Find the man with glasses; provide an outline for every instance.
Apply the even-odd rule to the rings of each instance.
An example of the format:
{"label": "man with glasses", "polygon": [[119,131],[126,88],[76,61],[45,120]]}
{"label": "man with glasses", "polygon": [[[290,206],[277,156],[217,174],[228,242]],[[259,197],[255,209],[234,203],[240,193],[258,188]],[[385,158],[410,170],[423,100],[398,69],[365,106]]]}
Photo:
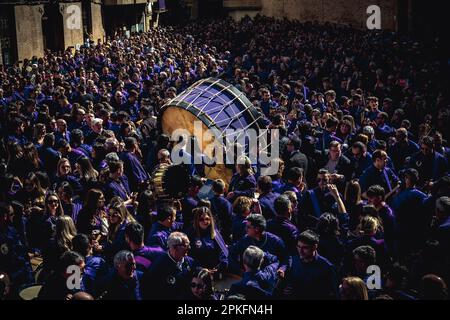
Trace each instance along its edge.
{"label": "man with glasses", "polygon": [[394,171],[387,166],[387,152],[380,150],[375,150],[372,156],[373,165],[366,170],[364,172],[360,178],[361,191],[366,199],[368,197],[365,193],[370,186],[375,185],[380,185],[385,190],[387,194],[394,190],[398,184],[399,180]]}
{"label": "man with glasses", "polygon": [[300,200],[299,207],[299,211],[306,219],[305,226],[303,227],[307,228],[308,226],[313,227],[318,219],[322,213],[327,212],[333,212],[333,209],[336,204],[335,198],[331,192],[329,188],[330,182],[330,176],[329,172],[325,169],[320,169],[317,175],[317,187],[313,189],[307,191],[304,195]]}
{"label": "man with glasses", "polygon": [[306,176],[308,165],[308,159],[304,153],[300,152],[301,144],[301,140],[293,134],[289,139],[289,140],[286,146],[286,151],[284,156],[285,168],[283,174],[284,179],[291,167],[297,167],[303,169]]}
{"label": "man with glasses", "polygon": [[[250,246],[244,251],[243,258],[244,271],[242,278],[239,282],[233,283],[228,294],[230,296],[240,294],[244,295],[247,300],[267,299],[272,297],[276,276],[276,272],[278,264],[277,259],[275,256],[269,254],[265,254],[263,250],[255,246]],[[266,265],[263,269],[262,265]]]}
{"label": "man with glasses", "polygon": [[299,235],[297,241],[297,253],[292,258],[292,267],[286,277],[286,288],[284,291],[287,297],[297,300],[322,300],[337,299],[338,295],[338,285],[339,285],[335,268],[327,259],[319,255],[317,250],[319,242],[319,236],[312,231],[308,230]]}
{"label": "man with glasses", "polygon": [[389,149],[388,153],[393,162],[395,170],[400,170],[404,168],[406,159],[412,155],[418,152],[420,148],[418,144],[408,138],[408,133],[407,129],[403,128],[398,128],[395,133],[395,143]]}
{"label": "man with glasses", "polygon": [[187,255],[190,248],[189,238],[183,233],[179,232],[172,232],[167,240],[168,250],[167,254],[159,256],[144,273],[141,283],[141,290],[143,299],[150,300],[177,300],[185,298],[188,294],[189,285],[192,273],[195,269],[195,264],[193,259]]}
{"label": "man with glasses", "polygon": [[382,140],[387,141],[389,137],[391,137],[394,133],[394,129],[388,125],[386,123],[389,117],[387,113],[385,112],[381,112],[376,116],[375,121],[376,126],[375,129],[375,134],[376,138]]}
{"label": "man with glasses", "polygon": [[434,142],[433,138],[430,136],[426,136],[421,139],[420,144],[420,151],[412,155],[406,167],[416,169],[419,173],[419,177],[420,179],[418,185],[421,186],[428,186],[430,182],[435,181],[444,176],[448,173],[448,164],[444,156],[439,153],[435,151]]}
{"label": "man with glasses", "polygon": [[319,168],[323,168],[327,169],[331,176],[330,176],[333,183],[338,183],[338,182],[343,184],[351,179],[352,171],[350,159],[349,159],[344,155],[342,153],[342,146],[340,142],[336,141],[331,141],[327,152],[322,152],[318,154],[317,161]]}
{"label": "man with glasses", "polygon": [[125,250],[121,250],[114,257],[114,271],[108,276],[104,282],[106,284],[106,288],[100,296],[100,300],[141,300],[139,281],[141,274],[136,271],[136,261],[132,252]]}

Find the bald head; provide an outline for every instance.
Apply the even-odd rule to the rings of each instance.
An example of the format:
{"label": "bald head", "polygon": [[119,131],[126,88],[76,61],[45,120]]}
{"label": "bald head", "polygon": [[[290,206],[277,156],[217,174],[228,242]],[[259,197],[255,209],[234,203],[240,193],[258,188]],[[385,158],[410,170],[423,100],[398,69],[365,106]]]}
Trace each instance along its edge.
{"label": "bald head", "polygon": [[83,292],[78,292],[73,295],[71,300],[94,300],[94,299],[89,293]]}

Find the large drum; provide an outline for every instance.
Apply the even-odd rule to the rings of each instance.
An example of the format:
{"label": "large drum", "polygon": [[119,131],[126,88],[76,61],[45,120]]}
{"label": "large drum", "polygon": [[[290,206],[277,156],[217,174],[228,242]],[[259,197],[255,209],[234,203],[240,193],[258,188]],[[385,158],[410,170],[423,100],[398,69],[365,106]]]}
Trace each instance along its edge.
{"label": "large drum", "polygon": [[[232,129],[236,132],[242,133],[246,130],[250,128],[257,130],[266,128],[262,115],[252,104],[241,91],[232,85],[220,79],[212,78],[208,78],[199,81],[163,106],[160,111],[158,123],[163,132],[171,136],[174,131],[178,129],[184,129],[189,132],[191,136],[195,136],[198,142],[202,141],[201,150],[205,156],[214,158],[213,149],[210,144],[214,143],[214,138],[203,133],[210,129],[214,129],[221,133],[222,137],[227,135],[227,129]],[[232,174],[232,170],[224,164],[216,164],[214,167],[205,167],[205,174],[210,179],[215,179],[220,178],[229,184]],[[194,130],[194,122],[201,121],[201,135],[198,134],[198,130]]]}

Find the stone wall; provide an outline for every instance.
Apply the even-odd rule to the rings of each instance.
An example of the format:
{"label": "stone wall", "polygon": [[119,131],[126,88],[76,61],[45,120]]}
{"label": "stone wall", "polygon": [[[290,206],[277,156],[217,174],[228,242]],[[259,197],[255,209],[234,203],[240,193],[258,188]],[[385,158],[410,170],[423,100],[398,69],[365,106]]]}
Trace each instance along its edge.
{"label": "stone wall", "polygon": [[70,46],[76,47],[78,45],[84,45],[83,26],[81,12],[81,2],[72,2],[70,3],[59,3],[60,11],[63,17],[64,43],[64,49]]}
{"label": "stone wall", "polygon": [[[363,29],[366,28],[366,22],[369,15],[366,12],[369,5],[378,5],[381,10],[381,28],[388,30],[396,30],[397,26],[397,10],[396,1],[388,0],[260,0],[261,6],[260,13],[264,15],[281,18],[296,19],[303,21],[311,21],[316,20],[322,23],[327,22],[346,24],[350,24],[355,27]],[[235,18],[239,18],[244,15],[234,12],[230,15]],[[254,0],[244,1],[243,5],[254,2]],[[238,11],[246,11],[244,7]]]}
{"label": "stone wall", "polygon": [[95,3],[91,3],[92,28],[93,37],[92,41],[93,40],[96,44],[98,39],[101,39],[103,43],[103,39],[105,36],[105,32],[103,24],[102,13],[101,8],[101,4]]}
{"label": "stone wall", "polygon": [[28,59],[34,56],[42,57],[44,54],[44,48],[42,26],[42,18],[44,11],[43,5],[36,5],[30,6],[22,5],[18,5],[14,7],[16,30],[18,60]]}

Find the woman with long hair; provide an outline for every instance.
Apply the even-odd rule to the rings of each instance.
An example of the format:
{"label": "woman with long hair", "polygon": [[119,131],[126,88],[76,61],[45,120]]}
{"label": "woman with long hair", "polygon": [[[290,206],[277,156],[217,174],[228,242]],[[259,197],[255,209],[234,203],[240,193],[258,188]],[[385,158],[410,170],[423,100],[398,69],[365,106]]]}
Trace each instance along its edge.
{"label": "woman with long hair", "polygon": [[256,187],[256,180],[252,168],[251,161],[247,156],[242,156],[237,159],[236,172],[233,176],[230,182],[229,188],[229,192],[227,197],[232,203],[238,196],[245,196],[253,198]]}
{"label": "woman with long hair", "polygon": [[76,224],[78,232],[85,234],[89,236],[93,236],[93,234],[107,234],[108,230],[108,223],[106,217],[105,198],[102,191],[95,189],[90,189],[87,193],[84,203],[83,207],[80,211],[78,215]]}
{"label": "woman with long hair", "polygon": [[194,219],[193,227],[186,232],[190,240],[191,244],[190,256],[194,258],[198,265],[204,268],[221,272],[225,270],[228,263],[227,258],[228,251],[221,235],[215,226],[215,221],[210,209],[204,206],[193,209]]}
{"label": "woman with long hair", "polygon": [[40,205],[44,206],[44,202],[45,192],[41,187],[40,181],[35,173],[30,172],[23,178],[23,188],[15,194],[15,200],[19,201],[25,206]]}
{"label": "woman with long hair", "polygon": [[99,242],[94,242],[94,249],[95,251],[103,253],[106,259],[110,261],[112,260],[115,254],[121,250],[124,250],[128,248],[125,238],[125,228],[128,223],[136,221],[132,215],[129,212],[123,200],[119,197],[113,197],[110,202],[108,208],[108,217],[109,223],[107,236],[105,241],[102,246]]}
{"label": "woman with long hair", "polygon": [[8,159],[7,163],[8,169],[8,171],[16,176],[21,176],[24,172],[21,167],[21,163],[23,156],[23,149],[21,145],[16,141],[10,141],[7,143]]}
{"label": "woman with long hair", "polygon": [[36,123],[33,132],[33,141],[36,146],[41,146],[43,145],[43,141],[46,134],[47,133],[45,123]]}
{"label": "woman with long hair", "polygon": [[369,300],[368,296],[368,292],[366,283],[360,278],[356,277],[347,277],[342,280],[342,283],[339,288],[340,290],[340,294],[341,300]]}
{"label": "woman with long hair", "polygon": [[57,192],[61,200],[62,205],[65,215],[70,216],[75,223],[76,223],[78,215],[82,207],[82,202],[78,197],[74,195],[73,190],[68,181],[64,181],[59,185],[57,187]]}
{"label": "woman with long hair", "polygon": [[64,215],[63,208],[59,197],[56,192],[51,191],[46,194],[45,199],[45,203],[44,216],[45,220],[42,227],[44,243],[47,243],[55,234],[56,224],[57,218]]}
{"label": "woman with long hair", "polygon": [[55,228],[55,233],[43,250],[43,256],[44,268],[48,273],[54,270],[58,262],[59,257],[65,252],[72,250],[72,239],[77,235],[77,231],[74,223],[71,217],[67,216],[59,216],[56,221]]}
{"label": "woman with long hair", "polygon": [[83,190],[88,190],[99,186],[98,183],[98,178],[99,174],[97,170],[94,169],[90,160],[86,157],[80,157],[75,164],[75,171],[76,177],[83,188]]}
{"label": "woman with long hair", "polygon": [[137,198],[138,204],[136,211],[136,220],[143,226],[144,230],[144,239],[146,239],[150,231],[151,227],[153,223],[156,219],[156,198],[152,191],[147,189],[140,193]]}
{"label": "woman with long hair", "polygon": [[218,297],[214,294],[213,290],[212,281],[212,277],[209,269],[199,268],[195,270],[195,271],[190,282],[190,288],[189,293],[187,299],[192,300],[218,300]]}
{"label": "woman with long hair", "polygon": [[232,229],[232,240],[234,244],[236,242],[245,236],[246,232],[246,227],[245,220],[251,213],[253,202],[251,198],[243,196],[240,196],[234,201],[233,206]]}
{"label": "woman with long hair", "polygon": [[319,249],[321,255],[329,260],[336,268],[339,272],[342,262],[342,258],[344,255],[344,246],[340,238],[340,231],[339,220],[334,214],[330,213],[323,213],[319,218],[316,228],[316,232],[320,238]]}
{"label": "woman with long hair", "polygon": [[75,193],[77,193],[77,194],[82,192],[83,188],[77,178],[72,175],[72,170],[71,165],[68,159],[66,158],[62,158],[58,161],[56,171],[56,177],[54,181],[54,187],[56,190],[56,186],[65,181],[69,182]]}
{"label": "woman with long hair", "polygon": [[21,159],[20,160],[20,165],[22,169],[22,171],[20,177],[24,177],[28,172],[34,172],[39,171],[42,167],[42,163],[40,159],[36,148],[34,144],[30,142],[24,145],[22,149],[23,153],[23,155]]}
{"label": "woman with long hair", "polygon": [[352,127],[352,123],[348,120],[345,119],[339,122],[338,128],[336,132],[336,137],[338,137],[342,142],[343,147],[344,145],[344,149],[347,149],[351,144],[353,138]]}
{"label": "woman with long hair", "polygon": [[361,188],[358,179],[353,179],[347,183],[344,194],[344,202],[349,218],[349,227],[348,225],[349,230],[354,230],[357,225],[358,225],[364,204],[361,197]]}

